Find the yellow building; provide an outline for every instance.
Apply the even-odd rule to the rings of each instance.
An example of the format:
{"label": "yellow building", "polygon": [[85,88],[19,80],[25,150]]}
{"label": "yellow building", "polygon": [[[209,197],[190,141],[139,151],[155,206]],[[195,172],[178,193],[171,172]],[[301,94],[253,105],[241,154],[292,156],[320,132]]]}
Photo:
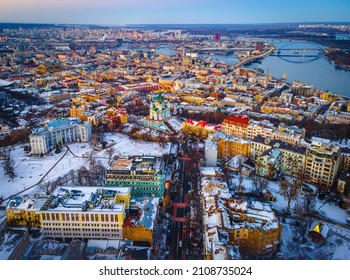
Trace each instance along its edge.
{"label": "yellow building", "polygon": [[261,137],[258,136],[251,140],[251,152],[250,157],[253,162],[261,155],[266,151],[271,149],[272,148],[271,141],[269,138],[265,138]]}
{"label": "yellow building", "polygon": [[[251,140],[251,152],[250,156],[251,160],[255,161],[263,154],[274,149],[278,149],[281,154],[279,161],[279,165],[280,171],[284,174],[295,176],[301,176],[305,173],[306,159],[306,148],[293,145],[279,141],[272,140],[268,138],[264,138],[258,136]],[[262,165],[262,162],[257,163]]]}
{"label": "yellow building", "polygon": [[323,100],[325,100],[329,102],[329,104],[331,104],[336,101],[340,99],[338,98],[341,97],[337,94],[336,94],[329,92],[323,92],[322,94],[321,92],[320,98]]}
{"label": "yellow building", "polygon": [[230,116],[222,121],[222,131],[231,136],[234,136],[239,138],[246,139],[248,131],[247,126],[248,128],[249,118],[246,116]]}
{"label": "yellow building", "polygon": [[39,211],[41,224],[43,233],[46,238],[75,239],[123,239],[123,225],[127,210],[130,203],[130,189],[125,187],[124,188],[78,187],[57,187],[53,193]]}
{"label": "yellow building", "polygon": [[[238,248],[240,255],[247,257],[254,257],[268,254],[276,252],[280,243],[282,227],[275,213],[271,208],[269,204],[254,201],[249,204],[247,201],[234,199],[230,196],[229,190],[225,182],[220,182],[218,178],[212,180],[202,176],[201,181],[202,188],[201,197],[203,208],[203,226],[204,258],[221,260],[228,259],[233,259],[232,253],[228,256],[227,252],[229,247],[231,252],[234,248]],[[228,236],[224,238],[221,236]]]}
{"label": "yellow building", "polygon": [[204,138],[207,138],[210,134],[215,132],[221,128],[221,125],[211,125],[209,124],[205,121],[194,121],[189,119],[182,123],[182,129],[185,133],[190,134],[196,135],[196,136]]}
{"label": "yellow building", "polygon": [[338,179],[337,190],[340,193],[346,196],[348,196],[350,193],[350,172],[348,171],[343,171],[340,175]]}
{"label": "yellow building", "polygon": [[340,170],[345,170],[349,171],[350,169],[350,148],[341,148],[340,155]]}
{"label": "yellow building", "polygon": [[270,207],[269,204],[258,202],[252,202],[249,206],[246,201],[240,200],[236,200],[231,198],[231,199],[226,200],[226,210],[222,213],[224,220],[224,230],[227,231],[229,238],[229,243],[239,246],[239,250],[242,255],[252,257],[269,254],[277,251],[281,238],[282,226],[278,220],[274,212]]}
{"label": "yellow building", "polygon": [[40,227],[40,216],[39,211],[46,202],[49,196],[25,196],[23,197],[12,197],[9,202],[6,209],[7,224],[11,226],[21,226],[36,227]]}
{"label": "yellow building", "polygon": [[303,175],[305,171],[306,159],[306,149],[305,147],[301,147],[290,145],[283,143],[279,143],[277,147],[281,151],[282,155],[281,160],[281,165],[280,165],[282,173],[285,174],[291,175],[295,177],[299,177]]}
{"label": "yellow building", "polygon": [[193,102],[197,104],[197,105],[201,105],[200,104],[205,102],[207,100],[201,97],[190,95],[191,96],[184,95],[183,97],[182,95],[182,100],[189,103],[193,103]]}
{"label": "yellow building", "polygon": [[70,109],[70,117],[78,118],[82,119],[80,118],[84,115],[83,114],[86,110],[86,109],[84,105],[80,106],[76,107],[78,106],[73,105]]}
{"label": "yellow building", "polygon": [[121,124],[124,124],[128,122],[128,115],[125,109],[126,108],[116,108],[112,107],[107,109],[106,114],[108,117],[112,117],[119,116],[120,118]]}
{"label": "yellow building", "polygon": [[155,226],[157,222],[157,214],[158,210],[159,198],[146,198],[134,198],[131,203],[129,215],[125,220],[123,227],[124,240],[143,241],[149,242],[152,247],[154,236],[154,232]]}
{"label": "yellow building", "polygon": [[64,100],[70,100],[70,94],[68,93],[60,93],[58,94],[54,94],[50,95],[50,102],[60,102]]}
{"label": "yellow building", "polygon": [[218,156],[219,158],[226,157],[231,157],[239,154],[244,156],[248,158],[250,157],[250,141],[248,140],[240,139],[233,136],[228,136],[226,133],[222,132],[217,132],[213,134],[213,139],[217,144],[218,152]]}

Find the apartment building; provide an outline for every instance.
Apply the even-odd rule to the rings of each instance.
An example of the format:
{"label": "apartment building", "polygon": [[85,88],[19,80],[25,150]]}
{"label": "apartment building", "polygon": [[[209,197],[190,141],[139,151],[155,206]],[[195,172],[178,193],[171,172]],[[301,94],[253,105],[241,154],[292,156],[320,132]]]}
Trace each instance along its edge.
{"label": "apartment building", "polygon": [[338,145],[331,144],[330,140],[326,139],[319,138],[313,137],[312,142],[307,149],[306,158],[305,176],[305,180],[318,186],[329,189],[334,185],[337,175],[340,163],[340,149]]}
{"label": "apartment building", "polygon": [[250,140],[246,140],[238,138],[234,136],[230,136],[222,131],[218,131],[212,135],[213,140],[217,143],[218,155],[219,158],[231,157],[237,155],[242,155],[249,158],[250,156]]}
{"label": "apartment building", "polygon": [[132,197],[163,197],[165,189],[165,183],[164,164],[163,159],[152,156],[133,156],[131,157],[119,157],[112,162],[106,171],[105,185],[110,187],[113,186],[130,188]]}
{"label": "apartment building", "polygon": [[287,143],[295,145],[299,143],[301,139],[305,137],[305,131],[295,126],[286,126],[282,124],[276,128],[273,124],[266,120],[260,121],[251,120],[246,116],[230,116],[223,120],[221,130],[230,136],[234,136],[238,138],[245,139],[252,139],[258,136],[261,136],[265,138],[269,138],[286,142]]}
{"label": "apartment building", "polygon": [[254,201],[250,203],[244,200],[233,199],[230,194],[226,183],[221,181],[220,178],[207,177],[205,173],[201,172],[201,201],[203,209],[203,231],[204,259],[222,260],[233,259],[242,257],[255,257],[270,254],[277,251],[280,242],[282,226],[274,212],[268,204]]}
{"label": "apartment building", "polygon": [[[283,174],[294,176],[301,176],[305,173],[306,157],[306,148],[304,147],[294,146],[283,142],[261,137],[255,137],[251,142],[251,151],[250,158],[254,161],[260,159],[257,163],[258,167],[256,165],[257,173],[259,168],[264,174],[268,174],[267,170],[279,170]],[[279,155],[273,153],[274,150],[278,151]],[[273,158],[277,158],[274,162]],[[270,161],[270,165],[268,164]]]}

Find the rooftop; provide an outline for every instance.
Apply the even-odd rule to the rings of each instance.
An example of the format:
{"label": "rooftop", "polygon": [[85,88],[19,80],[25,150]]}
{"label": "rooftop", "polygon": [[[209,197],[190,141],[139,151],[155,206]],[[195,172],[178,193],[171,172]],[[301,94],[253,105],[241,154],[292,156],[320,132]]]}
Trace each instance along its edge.
{"label": "rooftop", "polygon": [[138,208],[140,211],[140,215],[137,219],[133,219],[129,216],[129,222],[134,226],[140,225],[145,227],[151,230],[153,230],[155,223],[156,216],[159,203],[159,198],[146,198],[142,197],[144,198],[136,198],[132,199],[130,204],[130,208]]}
{"label": "rooftop", "polygon": [[26,196],[22,197],[12,197],[9,201],[7,207],[7,209],[16,210],[40,210],[47,200],[49,196],[38,196],[40,197],[32,196]]}
{"label": "rooftop", "polygon": [[55,211],[74,212],[78,211],[109,212],[123,213],[125,209],[125,203],[116,203],[115,199],[118,194],[128,194],[131,190],[128,188],[120,188],[112,187],[114,188],[91,187],[68,187],[57,187],[46,204],[42,207],[41,211]]}
{"label": "rooftop", "polygon": [[139,171],[148,172],[152,173],[161,171],[162,167],[162,163],[161,159],[154,156],[135,156],[131,157],[119,157],[112,162],[109,167],[108,170],[118,170]]}
{"label": "rooftop", "polygon": [[47,124],[48,128],[52,130],[53,129],[64,126],[72,125],[76,124],[80,124],[81,123],[79,119],[77,118],[68,118],[63,120],[59,119],[51,121]]}
{"label": "rooftop", "polygon": [[10,258],[20,242],[27,232],[27,229],[23,228],[21,229],[7,229],[0,237],[0,260],[6,260]]}

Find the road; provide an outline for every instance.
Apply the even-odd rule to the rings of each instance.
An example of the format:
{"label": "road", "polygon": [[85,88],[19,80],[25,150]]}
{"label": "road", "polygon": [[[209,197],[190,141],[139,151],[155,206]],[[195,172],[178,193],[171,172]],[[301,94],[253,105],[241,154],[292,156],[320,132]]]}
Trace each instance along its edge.
{"label": "road", "polygon": [[274,48],[271,49],[261,54],[254,56],[249,57],[244,59],[240,61],[236,64],[231,67],[233,68],[237,68],[251,61],[261,59],[270,54],[276,49]]}
{"label": "road", "polygon": [[[177,260],[181,260],[185,258],[184,248],[185,244],[185,237],[183,233],[184,226],[183,222],[174,221],[173,226],[171,232],[171,244],[170,242],[171,250],[171,259]],[[183,157],[178,157],[179,163],[179,170],[178,168],[179,175],[179,179],[180,183],[176,197],[174,202],[178,202],[183,203],[186,194],[187,194],[189,186],[188,181],[188,173],[186,167],[187,159]],[[185,213],[184,209],[179,209],[178,213],[179,213],[182,217]]]}
{"label": "road", "polygon": [[[172,240],[171,247],[172,250],[171,259],[178,260],[184,259],[183,258],[183,246],[184,242],[182,234],[183,226],[183,222],[174,222],[173,225],[171,242]],[[186,162],[183,158],[179,158],[179,168],[178,172],[179,172],[180,183],[177,194],[176,198],[176,202],[184,202],[184,196],[185,192],[184,189],[187,189],[187,183],[188,185],[186,173],[185,167],[186,169]],[[182,244],[180,247],[180,240]]]}

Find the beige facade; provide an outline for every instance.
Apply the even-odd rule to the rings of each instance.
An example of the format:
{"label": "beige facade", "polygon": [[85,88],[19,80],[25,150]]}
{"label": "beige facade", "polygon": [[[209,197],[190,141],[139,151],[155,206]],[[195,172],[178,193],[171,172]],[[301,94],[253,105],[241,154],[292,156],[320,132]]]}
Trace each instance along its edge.
{"label": "beige facade", "polygon": [[331,144],[329,140],[318,138],[313,138],[313,141],[307,151],[306,158],[305,176],[305,180],[318,186],[323,188],[330,189],[334,185],[339,167],[340,159],[340,149],[338,146]]}

